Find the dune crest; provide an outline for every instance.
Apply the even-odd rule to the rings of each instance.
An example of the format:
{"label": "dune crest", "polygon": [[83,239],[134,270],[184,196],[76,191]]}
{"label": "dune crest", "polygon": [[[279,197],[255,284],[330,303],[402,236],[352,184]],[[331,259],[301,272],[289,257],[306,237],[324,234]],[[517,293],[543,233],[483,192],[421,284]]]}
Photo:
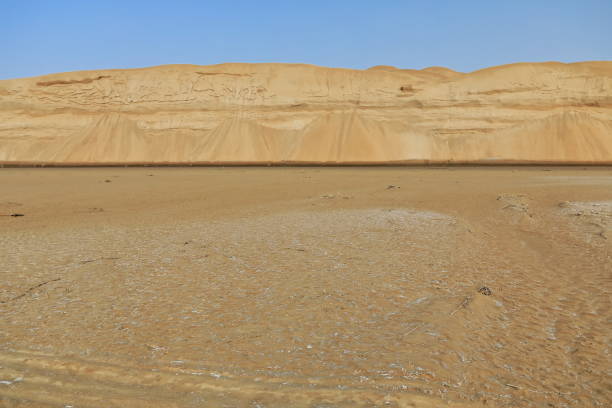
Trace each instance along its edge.
{"label": "dune crest", "polygon": [[439,66],[416,70],[379,66],[364,70],[329,68],[300,64],[223,64],[210,66],[170,65],[140,69],[85,71],[0,81],[0,162],[37,164],[220,163],[418,163],[422,162],[515,163],[612,163],[612,62],[587,62],[568,64],[551,62],[510,64],[463,74]]}

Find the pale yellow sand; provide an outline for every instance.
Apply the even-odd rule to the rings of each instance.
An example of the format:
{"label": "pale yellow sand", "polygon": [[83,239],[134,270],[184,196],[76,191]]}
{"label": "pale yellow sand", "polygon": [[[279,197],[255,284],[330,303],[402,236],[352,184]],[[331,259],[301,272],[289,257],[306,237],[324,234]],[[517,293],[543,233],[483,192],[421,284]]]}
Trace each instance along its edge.
{"label": "pale yellow sand", "polygon": [[[268,407],[478,407],[598,407],[610,406],[609,354],[612,282],[612,169],[480,168],[162,168],[1,169],[0,214],[23,213],[25,217],[0,217],[0,407],[196,407],[207,406]],[[489,297],[477,291],[484,285],[492,291]]]}
{"label": "pale yellow sand", "polygon": [[550,62],[503,65],[465,74],[442,68],[410,70],[381,67],[364,70],[338,69],[296,64],[224,64],[212,66],[174,65],[131,70],[107,70],[64,73],[32,78],[0,81],[0,163],[192,163],[247,162],[268,163],[291,162],[444,162],[559,162],[612,163],[612,62],[586,62],[567,64]]}

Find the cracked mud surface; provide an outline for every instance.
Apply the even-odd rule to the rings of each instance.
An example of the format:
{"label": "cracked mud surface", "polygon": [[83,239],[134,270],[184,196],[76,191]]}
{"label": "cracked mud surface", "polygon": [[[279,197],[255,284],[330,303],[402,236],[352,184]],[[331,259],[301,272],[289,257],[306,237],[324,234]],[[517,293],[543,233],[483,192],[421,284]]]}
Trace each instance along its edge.
{"label": "cracked mud surface", "polygon": [[[609,366],[612,270],[612,169],[564,168],[545,172],[540,168],[229,168],[3,169],[0,173],[0,213],[18,210],[24,218],[0,217],[0,407],[201,407],[346,407],[359,406],[436,407],[443,403],[457,407],[603,407],[611,405]],[[490,294],[478,293],[485,286]]]}

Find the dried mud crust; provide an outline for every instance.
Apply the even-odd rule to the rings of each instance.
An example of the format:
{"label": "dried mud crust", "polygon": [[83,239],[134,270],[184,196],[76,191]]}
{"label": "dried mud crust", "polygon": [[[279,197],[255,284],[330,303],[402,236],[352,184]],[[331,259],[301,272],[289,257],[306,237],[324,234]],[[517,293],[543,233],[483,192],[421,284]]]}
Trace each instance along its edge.
{"label": "dried mud crust", "polygon": [[[481,406],[485,401],[488,406],[607,406],[609,401],[606,358],[611,300],[609,250],[576,234],[577,218],[556,205],[564,198],[544,202],[537,193],[503,185],[498,192],[482,195],[467,208],[453,195],[445,205],[438,195],[419,208],[402,206],[415,191],[415,179],[378,181],[372,189],[348,191],[338,185],[322,187],[302,202],[310,211],[269,211],[268,215],[246,211],[229,218],[176,220],[177,205],[157,222],[130,224],[117,216],[119,209],[106,202],[85,203],[82,208],[105,207],[102,213],[79,213],[63,228],[15,229],[0,234],[0,265],[9,265],[0,288],[2,322],[0,334],[0,382],[0,401],[10,404],[31,400],[42,406],[134,406],[205,406],[410,406]],[[29,215],[22,220],[2,219],[1,227],[37,222],[36,208],[23,204]],[[535,221],[528,230],[512,221],[515,213],[522,213],[524,202]],[[357,209],[366,194],[388,204]],[[496,198],[502,195],[520,198],[517,211]],[[403,188],[386,192],[390,182]],[[128,183],[123,176],[109,186]],[[320,198],[331,191],[337,199]],[[93,218],[107,220],[92,227]],[[155,180],[169,176],[156,172]]]}
{"label": "dried mud crust", "polygon": [[576,202],[562,201],[558,206],[562,214],[571,219],[571,224],[576,235],[578,235],[583,239],[590,243],[601,245],[612,245],[612,201],[590,202]]}
{"label": "dried mud crust", "polygon": [[533,211],[530,207],[532,200],[528,195],[517,193],[505,193],[497,196],[497,200],[500,204],[500,208],[504,213],[504,217],[506,217],[511,224],[518,225],[523,230],[535,230],[537,219]]}
{"label": "dried mud crust", "polygon": [[[77,344],[81,358],[112,356],[191,371],[181,375],[224,377],[301,384],[320,381],[322,387],[399,391],[442,396],[455,400],[488,399],[503,401],[502,394],[512,389],[527,398],[543,391],[564,399],[529,375],[529,370],[505,364],[518,358],[508,346],[516,340],[514,331],[532,332],[539,322],[516,323],[513,296],[481,296],[476,282],[500,279],[474,271],[473,262],[480,262],[481,268],[495,258],[477,238],[471,237],[462,221],[440,213],[402,209],[373,209],[283,214],[229,222],[166,226],[139,231],[110,228],[93,236],[81,230],[59,236],[43,236],[35,243],[25,238],[3,264],[24,265],[46,255],[49,269],[64,277],[7,304],[3,315],[16,326],[10,327],[1,341],[10,347],[12,331],[17,336],[35,321],[31,346],[71,355]],[[555,324],[549,329],[542,327],[542,341],[556,333]],[[537,339],[525,341],[525,348],[538,347]]]}

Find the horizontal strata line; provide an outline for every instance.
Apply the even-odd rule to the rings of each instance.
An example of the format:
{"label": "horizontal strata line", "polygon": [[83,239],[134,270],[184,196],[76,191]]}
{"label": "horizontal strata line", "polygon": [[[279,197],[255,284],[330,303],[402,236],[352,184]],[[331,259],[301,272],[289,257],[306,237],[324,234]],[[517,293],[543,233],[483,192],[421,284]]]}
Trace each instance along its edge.
{"label": "horizontal strata line", "polygon": [[387,167],[391,166],[402,167],[454,166],[476,167],[487,166],[491,167],[506,166],[576,166],[607,167],[612,166],[612,160],[592,161],[565,161],[557,160],[543,161],[498,159],[466,160],[457,161],[453,160],[423,160],[371,161],[224,161],[172,162],[49,162],[27,161],[0,161],[0,168],[26,168],[49,167],[55,168],[66,167],[228,167],[281,167],[285,166],[292,167]]}
{"label": "horizontal strata line", "polygon": [[[535,104],[531,101],[519,102],[469,100],[447,101],[436,103],[428,101],[411,100],[400,103],[389,102],[385,104],[367,103],[367,101],[353,102],[344,101],[319,103],[310,101],[293,104],[274,104],[266,105],[244,104],[228,104],[224,105],[214,104],[207,105],[205,101],[198,101],[203,106],[192,107],[193,104],[184,105],[177,107],[175,102],[165,102],[168,106],[159,106],[139,109],[138,104],[150,103],[155,101],[136,101],[128,103],[118,103],[112,105],[117,107],[136,106],[133,110],[126,110],[109,107],[102,110],[98,109],[94,110],[80,107],[84,104],[77,103],[68,105],[48,106],[42,107],[38,104],[14,102],[12,107],[4,110],[23,111],[19,113],[29,116],[36,116],[38,112],[46,114],[74,112],[75,113],[98,114],[104,113],[141,114],[154,114],[164,112],[203,112],[207,113],[226,112],[237,112],[286,111],[293,112],[297,110],[329,112],[334,110],[339,112],[349,110],[412,110],[417,111],[430,109],[434,110],[449,109],[460,107],[480,108],[485,109],[495,108],[513,110],[533,110],[538,111],[568,108],[593,108],[592,102],[598,102],[597,109],[612,109],[612,101],[601,100],[587,101],[570,101],[558,103],[550,103],[544,106]],[[87,106],[97,107],[108,106],[109,103],[90,102]]]}

